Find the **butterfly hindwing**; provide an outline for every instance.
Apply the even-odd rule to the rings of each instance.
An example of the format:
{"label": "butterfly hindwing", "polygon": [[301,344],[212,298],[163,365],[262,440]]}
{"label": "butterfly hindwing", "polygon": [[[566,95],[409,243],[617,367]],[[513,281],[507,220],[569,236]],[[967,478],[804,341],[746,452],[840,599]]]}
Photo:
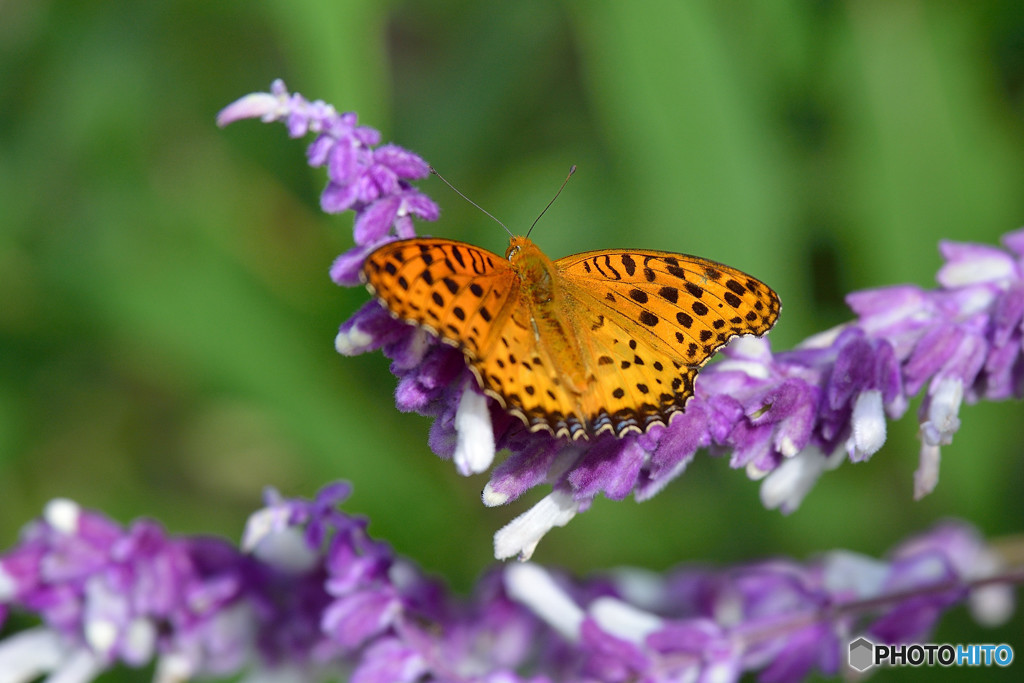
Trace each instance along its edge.
{"label": "butterfly hindwing", "polygon": [[582,336],[582,344],[594,375],[594,381],[585,398],[589,431],[596,434],[608,431],[620,437],[629,432],[645,432],[654,424],[668,424],[672,415],[682,411],[693,392],[693,383],[698,369],[687,365],[656,348],[645,335],[638,335],[627,326],[622,326],[620,317],[599,312],[590,305],[574,301],[571,309],[589,333]]}
{"label": "butterfly hindwing", "polygon": [[[548,354],[544,345],[540,344],[533,325],[511,314],[494,333],[494,341],[488,353],[482,357],[468,359],[485,391],[500,402],[503,408],[520,418],[532,430],[544,429],[558,436],[573,438],[585,438],[587,434],[587,416],[583,413],[578,396],[565,380],[567,373]],[[513,303],[524,306],[520,300]]]}

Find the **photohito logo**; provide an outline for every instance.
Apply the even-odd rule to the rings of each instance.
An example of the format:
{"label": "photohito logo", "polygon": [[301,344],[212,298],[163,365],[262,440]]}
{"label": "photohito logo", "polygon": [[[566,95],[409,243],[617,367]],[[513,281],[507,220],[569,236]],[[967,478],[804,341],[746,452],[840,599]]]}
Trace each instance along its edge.
{"label": "photohito logo", "polygon": [[874,666],[885,665],[893,667],[902,666],[992,666],[1007,667],[1013,662],[1014,652],[1011,646],[1006,644],[909,644],[883,645],[875,644],[861,636],[849,644],[849,665],[858,672],[862,672]]}

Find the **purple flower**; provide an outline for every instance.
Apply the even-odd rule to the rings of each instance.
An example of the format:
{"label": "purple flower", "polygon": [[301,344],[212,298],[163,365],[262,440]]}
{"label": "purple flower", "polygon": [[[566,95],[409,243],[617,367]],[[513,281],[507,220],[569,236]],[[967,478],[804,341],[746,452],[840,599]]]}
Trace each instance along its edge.
{"label": "purple flower", "polygon": [[237,667],[245,655],[244,643],[226,634],[241,583],[237,554],[221,541],[199,537],[185,541],[168,537],[157,524],[141,519],[125,530],[97,513],[85,511],[66,499],[50,502],[42,518],[26,527],[20,545],[0,558],[0,596],[6,605],[37,613],[45,626],[24,635],[23,646],[37,671],[50,671],[85,680],[117,661],[138,667],[160,654],[162,665],[181,671],[216,671]]}
{"label": "purple flower", "polygon": [[0,558],[0,604],[39,615],[44,626],[0,644],[0,671],[51,672],[84,682],[117,663],[140,666],[155,660],[157,669],[175,680],[264,668],[287,667],[311,670],[343,666],[367,639],[384,631],[402,606],[388,573],[393,559],[388,547],[365,534],[366,520],[344,514],[336,508],[350,493],[348,483],[327,485],[313,501],[284,499],[273,490],[267,492],[267,507],[251,515],[241,551],[223,541],[202,537],[169,538],[156,523],[141,520],[125,529],[97,513],[82,510],[71,501],[55,500],[48,505],[42,519],[27,526],[19,545]]}
{"label": "purple flower", "polygon": [[[561,637],[575,644],[586,680],[619,681],[703,680],[736,681],[745,672],[760,671],[759,680],[783,683],[802,680],[815,669],[826,675],[838,674],[847,644],[863,633],[870,633],[876,642],[892,643],[925,640],[939,615],[969,593],[988,590],[991,586],[972,589],[969,579],[979,566],[991,567],[991,556],[971,529],[948,523],[899,547],[888,562],[843,552],[833,552],[807,564],[778,560],[722,569],[678,569],[661,576],[633,571],[621,572],[602,582],[599,595],[529,563],[509,565],[504,572],[508,594],[525,605]],[[1002,600],[1013,602],[1007,587],[1000,585]]]}
{"label": "purple flower", "polygon": [[347,258],[340,256],[330,274],[339,284],[352,286],[359,283],[358,268],[345,268],[348,263],[358,266],[369,252],[395,236],[405,238],[414,236],[412,217],[433,221],[437,219],[440,211],[435,203],[412,186],[409,181],[423,178],[429,174],[429,167],[420,157],[396,145],[380,145],[380,133],[372,128],[358,125],[355,113],[339,114],[334,107],[321,101],[309,102],[298,94],[290,94],[280,79],[271,85],[271,92],[250,94],[229,105],[218,114],[217,121],[221,127],[245,118],[258,118],[264,122],[284,121],[291,137],[298,138],[312,132],[316,137],[306,150],[311,167],[326,167],[328,183],[321,195],[321,207],[327,214],[353,210],[356,214],[354,234],[356,245]]}
{"label": "purple flower", "polygon": [[760,671],[763,681],[798,681],[814,670],[836,674],[846,645],[862,633],[885,643],[925,639],[942,613],[967,599],[982,622],[996,623],[1009,617],[1014,595],[998,559],[966,525],[948,524],[903,543],[883,562],[839,550],[805,564],[779,559],[729,568],[680,568],[661,575],[630,570],[579,581],[525,562],[485,573],[469,598],[458,598],[366,532],[368,521],[337,509],[351,491],[346,483],[325,486],[313,500],[288,499],[268,490],[265,507],[250,516],[241,551],[224,541],[201,537],[172,537],[146,519],[124,527],[64,500],[52,501],[41,519],[26,526],[19,544],[0,556],[0,609],[36,615],[42,625],[0,640],[0,675],[7,681],[26,681],[45,673],[65,681],[86,682],[116,665],[155,666],[158,680],[180,680],[213,675],[258,678],[286,673],[298,680],[336,679],[343,674],[360,683],[430,680],[468,682],[735,680],[744,672]]}
{"label": "purple flower", "polygon": [[[949,444],[958,429],[961,403],[1021,396],[1024,385],[1024,363],[1021,358],[1024,311],[1024,229],[1005,236],[1005,248],[944,242],[939,247],[947,263],[939,270],[937,290],[901,285],[854,293],[846,299],[857,318],[850,323],[814,336],[792,350],[773,353],[767,340],[737,339],[722,351],[720,361],[704,369],[697,378],[694,397],[670,425],[619,439],[607,434],[584,444],[531,432],[482,394],[458,353],[423,331],[395,321],[373,301],[342,325],[334,343],[345,356],[379,349],[392,360],[392,372],[398,377],[397,407],[435,417],[428,443],[439,456],[453,459],[462,475],[487,471],[497,450],[508,450],[510,456],[492,472],[483,494],[485,505],[502,505],[537,485],[551,486],[551,494],[495,535],[496,556],[528,558],[544,534],[584,510],[598,493],[617,500],[632,493],[639,501],[654,495],[684,471],[699,449],[731,454],[729,465],[762,482],[762,503],[787,513],[797,508],[822,473],[848,461],[867,461],[885,443],[888,420],[902,417],[913,397],[923,392],[919,421],[922,444],[912,494],[920,499],[937,485],[941,446]],[[409,216],[436,219],[438,209],[408,183],[426,174],[428,167],[416,156],[392,145],[374,148],[380,137],[356,126],[354,114],[340,115],[324,103],[308,103],[276,82],[271,93],[249,95],[221,112],[220,123],[248,117],[287,121],[291,135],[317,133],[308,155],[312,166],[327,165],[329,181],[322,203],[331,210],[355,209],[355,248],[337,259],[330,273],[338,284],[356,284],[364,257],[385,241],[414,234]]]}

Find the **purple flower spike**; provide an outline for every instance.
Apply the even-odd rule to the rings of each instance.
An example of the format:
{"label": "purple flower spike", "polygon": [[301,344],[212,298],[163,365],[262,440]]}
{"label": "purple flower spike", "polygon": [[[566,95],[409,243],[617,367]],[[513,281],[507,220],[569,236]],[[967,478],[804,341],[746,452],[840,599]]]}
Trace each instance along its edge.
{"label": "purple flower spike", "polygon": [[[941,446],[949,444],[959,427],[961,404],[1021,396],[1024,391],[1024,258],[1024,228],[1004,237],[1005,250],[991,246],[942,242],[939,248],[946,261],[937,275],[938,289],[899,285],[849,294],[847,300],[856,317],[852,322],[810,338],[793,350],[773,353],[767,340],[736,339],[720,353],[720,360],[700,372],[688,407],[667,426],[617,439],[606,436],[581,444],[530,431],[481,394],[459,354],[413,326],[390,322],[375,304],[363,308],[344,324],[335,342],[339,352],[348,355],[379,348],[390,358],[397,379],[396,406],[436,418],[428,443],[440,457],[451,458],[464,476],[489,469],[496,451],[508,450],[509,457],[493,471],[482,496],[486,505],[504,504],[536,485],[550,485],[553,492],[494,536],[497,556],[527,558],[545,533],[587,509],[595,496],[649,498],[681,474],[699,449],[730,454],[729,465],[762,482],[763,504],[787,513],[796,509],[821,475],[846,461],[864,462],[885,444],[888,420],[901,417],[916,394],[925,393],[918,419],[922,443],[912,491],[915,498],[927,495],[938,483]],[[308,152],[311,165],[327,167],[329,181],[322,200],[326,211],[355,210],[355,248],[337,259],[330,273],[338,284],[356,285],[364,258],[377,246],[389,240],[414,236],[411,216],[435,220],[438,208],[408,182],[426,174],[430,168],[418,157],[394,145],[379,146],[375,130],[357,126],[354,114],[340,115],[322,102],[309,103],[276,81],[270,93],[249,95],[222,111],[221,124],[242,118],[287,121],[291,135],[318,133]]]}
{"label": "purple flower spike", "polygon": [[0,653],[0,671],[9,672],[14,661],[34,661],[35,671],[68,676],[69,680],[88,680],[117,661],[137,667],[159,657],[162,666],[188,674],[236,667],[244,659],[246,643],[232,637],[211,638],[229,626],[241,582],[241,557],[222,542],[199,538],[188,541],[169,538],[157,524],[142,520],[125,529],[66,500],[54,500],[47,507],[42,518],[28,527],[19,546],[0,558],[0,598],[4,603],[38,613],[44,625]]}
{"label": "purple flower spike", "polygon": [[[321,101],[310,102],[298,94],[290,94],[282,80],[275,80],[269,93],[252,93],[223,108],[217,118],[218,125],[224,126],[242,119],[257,118],[264,122],[285,121],[290,137],[297,138],[313,132],[317,137],[306,150],[310,166],[327,168],[328,183],[321,196],[321,207],[327,214],[352,210],[356,212],[355,237],[359,257],[357,267],[369,252],[386,241],[392,233],[401,238],[414,237],[412,217],[432,221],[437,219],[439,210],[436,204],[413,187],[409,181],[421,179],[429,175],[429,166],[418,156],[393,144],[380,146],[380,133],[373,128],[357,125],[356,113],[339,114],[334,107]],[[359,281],[350,270],[337,264],[331,274],[339,285],[354,285]]]}
{"label": "purple flower spike", "polygon": [[[779,560],[717,570],[679,568],[661,576],[625,571],[585,587],[529,563],[508,565],[504,573],[507,594],[535,614],[551,631],[574,645],[586,680],[617,681],[707,680],[736,681],[745,672],[759,671],[759,680],[788,683],[802,680],[814,670],[830,676],[838,673],[849,643],[865,632],[877,642],[894,643],[926,640],[938,616],[969,594],[993,587],[972,587],[980,566],[992,569],[991,554],[969,527],[946,524],[899,547],[887,562],[840,551],[805,564]],[[1012,603],[1012,593],[1002,584],[1002,610]]]}
{"label": "purple flower spike", "polygon": [[967,599],[983,622],[996,624],[1010,616],[1014,595],[997,557],[968,526],[949,523],[903,543],[882,561],[839,550],[807,563],[780,559],[721,569],[681,567],[661,575],[630,570],[579,581],[529,563],[515,563],[483,575],[469,598],[458,598],[366,532],[369,521],[338,510],[352,488],[341,482],[325,486],[312,500],[290,499],[268,489],[265,507],[252,515],[246,527],[243,552],[223,541],[200,537],[170,537],[154,522],[140,520],[125,528],[68,501],[52,501],[41,519],[25,527],[18,545],[0,556],[0,613],[17,610],[37,617],[42,625],[0,639],[0,679],[21,682],[49,674],[49,680],[88,682],[117,665],[154,667],[160,682],[218,676],[260,681],[288,671],[291,680],[332,680],[342,677],[364,683],[431,681],[513,683],[696,680],[733,681],[749,671],[778,683],[801,680],[813,670],[835,675],[847,643],[864,633],[879,643],[926,639],[942,613]]}

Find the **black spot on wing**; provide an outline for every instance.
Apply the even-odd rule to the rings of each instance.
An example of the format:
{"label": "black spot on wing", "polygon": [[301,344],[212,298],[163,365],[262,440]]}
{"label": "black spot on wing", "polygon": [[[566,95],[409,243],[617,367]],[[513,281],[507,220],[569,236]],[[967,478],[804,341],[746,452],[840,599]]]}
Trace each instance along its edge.
{"label": "black spot on wing", "polygon": [[651,327],[655,326],[659,322],[659,318],[655,315],[646,310],[641,312],[639,318],[641,323]]}
{"label": "black spot on wing", "polygon": [[641,290],[633,288],[628,292],[629,296],[632,300],[637,302],[643,304],[647,303],[648,299],[648,295]]}
{"label": "black spot on wing", "polygon": [[620,258],[624,268],[628,276],[632,277],[636,270],[636,263],[629,254],[622,254]]}

